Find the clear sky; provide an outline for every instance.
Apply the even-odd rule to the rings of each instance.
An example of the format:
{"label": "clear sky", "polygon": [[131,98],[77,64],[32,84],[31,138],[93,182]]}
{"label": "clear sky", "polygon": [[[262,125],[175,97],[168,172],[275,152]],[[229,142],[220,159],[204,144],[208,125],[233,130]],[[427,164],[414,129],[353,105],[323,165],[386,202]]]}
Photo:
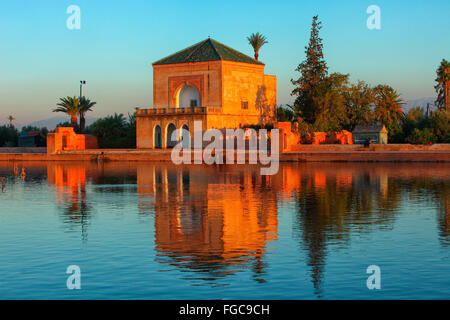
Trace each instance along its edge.
{"label": "clear sky", "polygon": [[[88,115],[96,117],[116,112],[125,113],[132,112],[136,106],[152,106],[152,62],[209,37],[251,56],[253,52],[245,37],[254,32],[260,32],[267,36],[269,42],[260,50],[260,60],[266,64],[266,73],[277,75],[278,104],[292,103],[290,78],[299,77],[294,68],[304,59],[304,48],[308,41],[312,17],[317,14],[323,23],[321,35],[324,40],[324,54],[331,72],[350,73],[352,81],[364,80],[373,85],[381,83],[389,84],[399,91],[405,100],[434,96],[435,70],[443,58],[450,59],[450,0],[408,1],[397,0],[309,1],[302,0],[280,1],[213,0],[203,1],[143,1],[134,0],[114,1],[86,0],[1,0],[0,8],[0,124],[5,123],[9,114],[15,115],[19,124],[44,119],[59,115],[51,112],[59,97],[79,95],[79,80],[87,80],[83,94],[98,102],[96,110]],[[369,30],[365,23],[370,14],[365,11],[370,4],[381,8],[381,30]],[[81,29],[69,30],[65,23],[70,16],[66,11],[71,4],[81,8]]]}

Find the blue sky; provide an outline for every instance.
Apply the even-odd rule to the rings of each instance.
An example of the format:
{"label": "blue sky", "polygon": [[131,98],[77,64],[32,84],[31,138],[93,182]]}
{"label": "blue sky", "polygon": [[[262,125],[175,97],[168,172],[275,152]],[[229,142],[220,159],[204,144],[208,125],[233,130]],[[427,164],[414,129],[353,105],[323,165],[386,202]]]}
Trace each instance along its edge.
{"label": "blue sky", "polygon": [[[12,113],[21,124],[55,116],[51,111],[60,96],[79,95],[79,80],[86,80],[85,95],[98,102],[97,109],[88,116],[97,117],[116,112],[132,112],[136,106],[152,106],[152,72],[151,63],[210,36],[214,39],[251,56],[252,50],[245,37],[254,32],[260,32],[267,36],[269,42],[260,50],[260,60],[266,64],[266,73],[276,75],[278,83],[278,104],[292,103],[290,78],[299,77],[294,68],[304,59],[304,48],[308,41],[312,16],[318,14],[323,24],[324,54],[331,72],[349,73],[352,81],[364,80],[373,85],[381,83],[389,84],[399,91],[406,100],[434,96],[435,71],[442,58],[450,59],[450,0],[410,1],[355,0],[351,1],[264,1],[214,1],[142,1],[134,0],[120,1],[78,0],[65,1],[1,0],[0,8],[0,124],[7,122],[6,117]],[[378,5],[381,10],[381,30],[369,30],[366,26],[367,15],[366,10],[369,5]],[[81,30],[70,30],[65,26],[69,15],[65,11],[72,4],[81,8]]]}

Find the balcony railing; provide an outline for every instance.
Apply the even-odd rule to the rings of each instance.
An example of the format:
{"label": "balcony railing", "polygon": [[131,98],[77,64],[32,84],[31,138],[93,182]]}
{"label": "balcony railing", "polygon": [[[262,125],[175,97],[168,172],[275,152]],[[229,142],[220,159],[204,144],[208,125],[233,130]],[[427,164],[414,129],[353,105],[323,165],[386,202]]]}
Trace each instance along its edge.
{"label": "balcony railing", "polygon": [[220,113],[222,109],[219,107],[187,107],[183,108],[156,108],[144,109],[136,108],[137,116],[156,115],[166,115],[189,114],[207,114]]}

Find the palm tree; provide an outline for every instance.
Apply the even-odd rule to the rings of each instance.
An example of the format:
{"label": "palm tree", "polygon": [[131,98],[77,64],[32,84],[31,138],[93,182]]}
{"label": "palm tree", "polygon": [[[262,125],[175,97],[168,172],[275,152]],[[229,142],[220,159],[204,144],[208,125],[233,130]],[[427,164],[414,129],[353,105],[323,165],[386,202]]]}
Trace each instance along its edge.
{"label": "palm tree", "polygon": [[99,141],[99,145],[105,147],[114,147],[112,148],[120,147],[127,133],[127,123],[126,119],[123,114],[119,114],[115,113],[114,115],[110,115],[106,117],[97,120],[90,126],[90,130],[94,135],[98,137]]}
{"label": "palm tree", "polygon": [[247,39],[254,50],[254,55],[256,60],[258,60],[259,55],[259,51],[262,46],[267,43],[269,43],[266,41],[266,37],[261,34],[258,31],[255,35],[255,33],[251,34],[251,36],[247,37]]}
{"label": "palm tree", "polygon": [[10,116],[9,114],[8,119],[10,123],[10,126],[12,126],[12,122],[16,119],[11,115]]}
{"label": "palm tree", "polygon": [[96,102],[91,101],[87,98],[83,96],[80,99],[80,108],[79,112],[80,120],[80,131],[83,132],[85,128],[85,124],[86,122],[85,117],[85,113],[89,111],[92,111],[93,106],[96,105]]}
{"label": "palm tree", "polygon": [[79,114],[80,110],[80,100],[76,97],[71,97],[69,96],[65,98],[60,98],[60,102],[56,104],[60,107],[53,109],[53,112],[63,112],[67,114],[71,117],[71,124],[74,129],[77,125],[77,115]]}
{"label": "palm tree", "polygon": [[402,108],[401,108],[404,103],[400,96],[398,92],[391,87],[387,85],[379,85],[374,88],[375,102],[375,108],[374,112],[376,120],[380,123],[384,125],[389,128],[396,125],[404,116]]}
{"label": "palm tree", "polygon": [[438,77],[434,80],[438,83],[435,86],[436,93],[438,94],[435,104],[439,109],[444,109],[448,106],[450,97],[448,97],[448,92],[446,92],[446,83],[450,81],[450,62],[444,59],[443,59],[439,67],[436,72],[437,76]]}

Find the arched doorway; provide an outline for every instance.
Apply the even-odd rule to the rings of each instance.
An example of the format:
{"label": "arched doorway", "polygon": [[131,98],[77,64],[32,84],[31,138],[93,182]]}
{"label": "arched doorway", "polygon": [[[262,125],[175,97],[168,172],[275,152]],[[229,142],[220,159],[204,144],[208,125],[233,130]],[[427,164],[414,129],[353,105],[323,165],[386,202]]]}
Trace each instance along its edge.
{"label": "arched doorway", "polygon": [[190,139],[189,126],[186,124],[185,123],[182,127],[182,132],[181,136],[182,142],[182,147],[185,148],[189,148],[190,146]]}
{"label": "arched doorway", "polygon": [[181,88],[178,94],[177,99],[177,107],[183,108],[188,107],[195,107],[200,106],[200,96],[198,90],[193,86],[189,85],[185,85],[185,86]]}
{"label": "arched doorway", "polygon": [[166,130],[166,146],[167,148],[171,148],[175,146],[177,144],[178,140],[179,139],[172,140],[172,135],[175,130],[176,130],[176,126],[172,123],[169,123]]}
{"label": "arched doorway", "polygon": [[158,125],[157,124],[154,128],[154,148],[162,148],[162,131],[160,126]]}

